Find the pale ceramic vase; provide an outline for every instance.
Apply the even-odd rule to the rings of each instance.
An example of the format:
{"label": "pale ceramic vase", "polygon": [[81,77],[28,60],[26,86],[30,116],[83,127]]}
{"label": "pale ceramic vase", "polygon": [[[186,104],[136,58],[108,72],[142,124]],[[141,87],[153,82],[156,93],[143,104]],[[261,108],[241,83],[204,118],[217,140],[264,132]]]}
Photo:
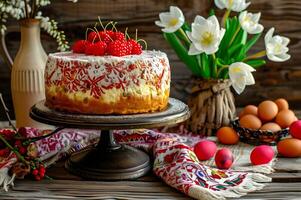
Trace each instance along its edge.
{"label": "pale ceramic vase", "polygon": [[47,60],[47,56],[41,44],[40,37],[40,21],[35,19],[27,19],[20,21],[21,33],[21,40],[20,47],[16,56],[14,60],[12,69],[11,78],[11,88],[13,100],[14,109],[16,118],[16,127],[32,127],[44,129],[49,128],[49,126],[35,121],[31,119],[29,115],[30,109],[33,105],[41,100],[45,99],[44,75],[45,65]]}

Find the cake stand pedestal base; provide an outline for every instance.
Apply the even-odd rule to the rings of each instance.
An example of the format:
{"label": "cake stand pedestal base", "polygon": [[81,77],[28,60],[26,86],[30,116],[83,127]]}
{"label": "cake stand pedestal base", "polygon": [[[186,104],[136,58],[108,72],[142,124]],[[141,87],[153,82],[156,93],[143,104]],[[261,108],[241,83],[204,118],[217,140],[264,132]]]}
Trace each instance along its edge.
{"label": "cake stand pedestal base", "polygon": [[112,131],[107,130],[103,130],[100,139],[99,143],[96,147],[85,149],[75,153],[69,158],[65,164],[66,169],[74,174],[82,177],[87,179],[100,180],[119,180],[132,179],[140,177],[146,174],[150,170],[151,166],[149,157],[146,153],[142,151],[129,146],[125,145],[116,144],[114,138]]}

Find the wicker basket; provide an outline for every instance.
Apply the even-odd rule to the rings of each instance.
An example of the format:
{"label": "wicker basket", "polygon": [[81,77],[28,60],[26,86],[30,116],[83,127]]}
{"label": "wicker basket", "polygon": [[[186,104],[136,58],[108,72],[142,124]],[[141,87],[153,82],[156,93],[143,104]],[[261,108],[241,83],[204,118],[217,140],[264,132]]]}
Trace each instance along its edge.
{"label": "wicker basket", "polygon": [[249,144],[256,145],[263,145],[261,144],[270,145],[276,145],[279,140],[280,142],[281,138],[288,136],[289,132],[289,130],[288,128],[275,132],[263,130],[255,130],[241,127],[237,118],[236,120],[232,121],[231,124],[235,131],[239,134],[240,138],[241,141]]}
{"label": "wicker basket", "polygon": [[213,135],[216,130],[223,126],[229,126],[231,121],[235,118],[236,109],[233,95],[230,89],[231,81],[227,79],[225,80],[207,80],[196,78],[192,78],[191,82],[191,86],[189,92],[189,97],[188,104],[190,108],[191,113],[191,117],[186,121],[187,128],[191,131],[199,134],[208,136]]}

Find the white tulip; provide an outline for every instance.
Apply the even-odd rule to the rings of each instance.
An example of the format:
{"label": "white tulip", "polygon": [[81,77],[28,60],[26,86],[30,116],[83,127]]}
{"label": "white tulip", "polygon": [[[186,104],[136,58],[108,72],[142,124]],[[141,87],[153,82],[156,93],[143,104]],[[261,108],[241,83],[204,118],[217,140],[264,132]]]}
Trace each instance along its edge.
{"label": "white tulip", "polygon": [[243,30],[250,34],[257,34],[262,32],[264,28],[261,24],[258,23],[260,18],[261,14],[260,12],[255,14],[250,13],[246,11],[244,11],[240,13],[239,18],[240,24]]}
{"label": "white tulip", "polygon": [[185,22],[185,18],[182,12],[179,8],[174,6],[170,6],[170,11],[168,12],[164,12],[159,14],[160,21],[156,21],[155,24],[160,27],[164,27],[162,29],[162,31],[168,33],[172,33],[178,30],[184,23]]}
{"label": "white tulip", "polygon": [[289,38],[281,36],[278,35],[274,36],[273,35],[275,29],[273,28],[271,28],[266,34],[264,40],[265,40],[266,52],[268,59],[272,61],[279,62],[283,62],[289,59],[290,59],[291,56],[288,54],[287,53],[289,49],[288,49],[287,45],[289,44],[290,40]]}
{"label": "white tulip", "polygon": [[192,24],[192,32],[187,32],[187,35],[192,42],[188,54],[191,55],[196,55],[204,52],[207,54],[212,54],[216,52],[223,37],[225,32],[225,29],[221,28],[220,27],[219,23],[215,15],[213,15],[206,19],[200,16],[197,16]]}
{"label": "white tulip", "polygon": [[231,10],[236,12],[240,12],[246,9],[250,4],[250,2],[246,3],[246,0],[214,0],[215,4],[219,9],[223,9],[226,8],[227,10]]}
{"label": "white tulip", "polygon": [[248,65],[242,62],[238,62],[231,64],[229,67],[229,76],[232,83],[232,86],[237,93],[240,94],[242,93],[247,85],[251,85],[255,84],[255,81],[253,76],[251,72],[257,71],[255,69]]}

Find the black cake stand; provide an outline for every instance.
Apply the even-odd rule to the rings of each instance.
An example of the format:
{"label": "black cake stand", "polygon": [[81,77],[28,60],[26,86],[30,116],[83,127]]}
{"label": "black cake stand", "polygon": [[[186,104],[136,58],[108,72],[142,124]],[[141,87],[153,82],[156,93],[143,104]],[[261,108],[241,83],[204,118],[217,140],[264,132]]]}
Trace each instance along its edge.
{"label": "black cake stand", "polygon": [[65,128],[96,129],[101,131],[101,136],[97,146],[82,150],[71,155],[65,164],[66,169],[74,174],[84,178],[98,180],[120,180],[137,178],[146,174],[151,169],[151,164],[149,156],[144,152],[135,148],[125,145],[120,145],[115,142],[112,130],[123,129],[152,128],[164,126],[181,122],[189,118],[190,114],[188,106],[182,102],[170,97],[168,106],[165,111],[144,114],[122,115],[95,115],[75,114],[53,110],[45,106],[45,100],[41,101],[32,107],[30,114],[31,118],[40,122]]}

